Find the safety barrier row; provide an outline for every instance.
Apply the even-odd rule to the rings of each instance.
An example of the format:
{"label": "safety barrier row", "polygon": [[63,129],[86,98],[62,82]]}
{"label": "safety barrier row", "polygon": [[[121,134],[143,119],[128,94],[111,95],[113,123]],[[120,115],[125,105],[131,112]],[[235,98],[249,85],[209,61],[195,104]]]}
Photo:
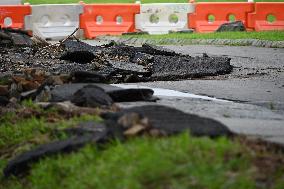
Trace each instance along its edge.
{"label": "safety barrier row", "polygon": [[[152,4],[86,4],[82,2],[74,4],[28,5],[30,4],[20,5],[20,1],[6,0],[0,1],[0,27],[8,27],[25,29],[31,31],[36,35],[46,39],[55,40],[59,40],[64,38],[73,32],[76,28],[80,28],[77,34],[89,39],[94,38],[100,35],[121,35],[119,34],[140,31],[144,31],[150,34],[165,34],[171,31],[179,31],[191,28],[198,32],[214,32],[221,24],[239,20],[243,22],[247,30],[263,31],[268,30],[284,30],[284,2],[254,3],[240,2],[228,3],[224,2],[212,3],[174,3]],[[9,5],[6,5],[8,1]]]}
{"label": "safety barrier row", "polygon": [[21,5],[22,4],[22,0],[0,0],[0,5]]}

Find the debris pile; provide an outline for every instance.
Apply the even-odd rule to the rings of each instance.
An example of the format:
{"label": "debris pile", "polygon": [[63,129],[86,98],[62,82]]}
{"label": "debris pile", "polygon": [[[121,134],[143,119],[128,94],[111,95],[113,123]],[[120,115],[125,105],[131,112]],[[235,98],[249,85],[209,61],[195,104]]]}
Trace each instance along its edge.
{"label": "debris pile", "polygon": [[162,48],[145,44],[141,47],[136,47],[113,43],[100,46],[92,46],[77,40],[68,39],[56,44],[50,44],[36,37],[31,38],[24,32],[12,30],[0,30],[0,101],[1,111],[11,108],[17,109],[17,104],[23,100],[28,99],[36,103],[44,109],[55,107],[69,116],[84,112],[90,114],[98,114],[103,119],[103,123],[91,122],[83,122],[75,127],[64,130],[69,137],[65,140],[55,141],[41,145],[16,157],[8,163],[4,171],[4,176],[19,175],[27,171],[31,164],[46,156],[61,153],[67,153],[79,149],[87,143],[94,143],[99,144],[117,138],[123,140],[128,137],[135,135],[166,136],[188,131],[195,136],[207,136],[211,137],[226,136],[233,136],[232,132],[224,125],[212,119],[200,117],[192,114],[188,114],[172,108],[157,105],[137,107],[126,109],[120,109],[114,104],[118,102],[155,101],[159,99],[153,95],[154,90],[141,88],[135,89],[125,89],[107,84],[108,83],[132,82],[162,80],[173,80],[207,76],[230,73],[232,69],[229,58],[223,57],[210,57],[205,54],[201,57],[193,57],[176,53]]}

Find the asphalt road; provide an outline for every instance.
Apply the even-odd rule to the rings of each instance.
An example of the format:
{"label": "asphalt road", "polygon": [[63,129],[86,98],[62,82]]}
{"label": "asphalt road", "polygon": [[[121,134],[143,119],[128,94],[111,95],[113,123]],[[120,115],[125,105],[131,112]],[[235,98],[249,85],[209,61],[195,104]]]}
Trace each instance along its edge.
{"label": "asphalt road", "polygon": [[[226,125],[234,132],[247,135],[282,144],[284,145],[284,49],[265,48],[245,46],[223,46],[201,45],[186,45],[182,46],[164,46],[167,48],[183,54],[188,54],[192,56],[199,56],[205,53],[211,56],[226,56],[231,58],[231,63],[234,67],[232,74],[202,78],[192,80],[174,81],[162,81],[142,83],[135,83],[139,87],[146,87],[168,89],[174,90],[186,93],[190,93],[229,100],[226,102],[194,98],[175,95],[159,94],[160,99],[156,104],[171,106],[188,113],[197,114],[201,116],[208,117],[218,120]],[[127,107],[140,105],[151,104],[150,102],[121,103],[121,107]],[[93,41],[89,42],[93,45],[98,44]]]}
{"label": "asphalt road", "polygon": [[[227,75],[180,81],[161,81],[136,84],[141,87],[144,86],[155,88],[172,89],[178,91],[214,97],[221,99],[226,99],[232,102],[222,102],[198,99],[179,97],[172,97],[160,96],[161,100],[156,103],[171,106],[189,113],[197,114],[206,117],[210,117],[218,120],[222,122],[235,132],[242,134],[259,137],[271,141],[284,144],[284,49],[261,48],[255,47],[239,47],[191,45],[189,46],[167,46],[165,47],[184,54],[189,54],[193,56],[197,56],[203,53],[213,56],[227,56],[232,58],[231,63],[234,67],[233,73]],[[148,103],[123,103],[122,106],[144,105]]]}

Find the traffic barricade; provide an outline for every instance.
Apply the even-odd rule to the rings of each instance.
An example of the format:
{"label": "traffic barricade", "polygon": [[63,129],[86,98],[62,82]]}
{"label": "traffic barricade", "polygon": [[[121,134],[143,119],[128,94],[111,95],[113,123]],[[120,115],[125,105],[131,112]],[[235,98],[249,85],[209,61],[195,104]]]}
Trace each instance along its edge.
{"label": "traffic barricade", "polygon": [[140,14],[136,15],[135,19],[135,23],[136,29],[147,32],[150,34],[166,34],[170,31],[178,31],[188,29],[188,14],[193,13],[195,9],[194,10],[195,5],[188,3],[159,3],[155,4],[142,4],[141,7]]}
{"label": "traffic barricade", "polygon": [[23,29],[24,27],[24,21],[26,16],[31,14],[31,9],[30,5],[0,5],[0,27],[4,28],[8,28]]}
{"label": "traffic barricade", "polygon": [[0,5],[21,5],[22,4],[22,0],[0,0]]}
{"label": "traffic barricade", "polygon": [[25,21],[25,25],[26,25],[25,29],[32,31],[33,35],[36,35],[47,40],[60,40],[64,38],[69,35],[79,27],[79,16],[83,11],[83,6],[79,4],[49,4],[45,5],[32,5],[32,15],[28,16]]}
{"label": "traffic barricade", "polygon": [[242,21],[245,27],[248,29],[247,20],[248,13],[253,12],[254,10],[254,3],[242,2],[219,2],[215,3],[211,2],[213,3],[196,3],[195,11],[193,14],[189,14],[189,28],[193,28],[194,29],[198,32],[212,32],[217,30],[219,26],[225,23],[227,23],[231,21]]}
{"label": "traffic barricade", "polygon": [[122,33],[133,32],[135,31],[135,14],[138,14],[140,11],[140,4],[85,4],[81,2],[84,6],[84,13],[80,17],[80,27],[83,31],[86,38],[92,39],[100,35],[121,35]]}
{"label": "traffic barricade", "polygon": [[253,28],[257,31],[279,30],[284,30],[284,2],[261,2],[259,3],[255,3],[255,12],[251,13],[248,14],[248,25]]}

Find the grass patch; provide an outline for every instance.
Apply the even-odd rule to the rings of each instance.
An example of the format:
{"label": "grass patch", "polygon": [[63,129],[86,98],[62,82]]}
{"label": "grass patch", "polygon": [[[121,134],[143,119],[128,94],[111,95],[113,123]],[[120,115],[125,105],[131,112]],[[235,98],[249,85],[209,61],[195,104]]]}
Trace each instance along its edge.
{"label": "grass patch", "polygon": [[[243,151],[240,145],[223,138],[214,141],[207,138],[193,138],[186,134],[174,137],[161,139],[147,138],[137,138],[130,141],[125,144],[118,142],[112,142],[105,151],[100,151],[92,146],[87,146],[78,152],[70,155],[61,155],[47,158],[34,165],[30,176],[24,180],[11,180],[5,183],[5,188],[68,188],[72,189],[87,188],[110,188],[114,189],[129,188],[188,188],[192,187],[199,188],[220,188],[221,185],[227,188],[254,188],[254,184],[250,170],[250,157],[245,155],[235,156]],[[233,158],[224,159],[227,156]]]}
{"label": "grass patch", "polygon": [[[21,111],[16,113],[15,112],[11,112],[0,115],[0,159],[2,156],[6,157],[10,157],[21,152],[28,150],[39,144],[45,143],[54,140],[62,139],[66,137],[63,133],[59,132],[55,135],[53,131],[75,126],[82,121],[87,121],[91,120],[96,121],[100,121],[99,117],[95,115],[84,115],[76,117],[76,116],[69,119],[66,119],[58,113],[56,109],[44,110],[28,101],[25,101],[21,104],[25,105],[26,108],[21,109]],[[23,115],[21,114],[26,113]]]}
{"label": "grass patch", "polygon": [[[92,188],[101,189],[108,188],[117,189],[126,188],[141,189],[176,188],[195,188],[202,189],[208,188],[212,189],[223,188],[237,189],[241,188],[248,189],[259,188],[258,177],[267,179],[272,184],[268,185],[266,180],[263,188],[284,188],[284,168],[276,163],[281,164],[284,160],[278,161],[275,153],[265,151],[262,146],[260,151],[254,151],[240,140],[233,140],[226,138],[211,139],[206,137],[200,138],[192,137],[187,133],[178,135],[166,138],[137,137],[130,139],[124,143],[114,141],[99,149],[95,146],[90,144],[78,151],[70,154],[61,154],[45,158],[32,165],[30,174],[25,177],[15,178],[4,178],[0,171],[0,188],[14,189],[61,188],[79,189]],[[39,113],[32,112],[32,116],[26,117],[22,115],[22,111],[2,114],[0,118],[0,170],[3,170],[9,160],[19,154],[32,149],[38,145],[67,137],[67,136],[53,133],[54,129],[61,129],[74,126],[79,122],[89,120],[100,121],[99,117],[92,115],[85,115],[68,119],[61,117],[54,122],[50,122],[48,118],[59,114],[56,109],[45,111],[28,100],[21,104],[26,108],[24,112],[28,112],[32,109]],[[259,171],[255,163],[259,157],[262,162],[270,162],[270,159],[263,161],[265,157],[272,157],[273,163],[262,166],[265,170]],[[267,167],[272,167],[271,171],[267,171]]]}
{"label": "grass patch", "polygon": [[[55,4],[60,3],[58,4],[71,3],[78,3],[78,0],[25,0],[25,2],[28,2],[32,4]],[[133,3],[136,1],[134,0],[107,0],[109,1],[101,0],[84,0],[85,3]],[[188,0],[141,0],[141,3],[188,3]],[[197,2],[248,2],[245,0],[197,0]],[[256,2],[283,2],[283,0],[256,0]]]}
{"label": "grass patch", "polygon": [[280,41],[284,41],[284,31],[270,31],[266,32],[229,32],[209,33],[190,33],[186,34],[176,33],[161,35],[130,35],[132,36],[127,35],[121,36],[124,38],[130,38],[128,37],[135,38],[141,38],[158,40],[163,39],[185,39],[183,40],[190,39],[256,39],[263,40]]}
{"label": "grass patch", "polygon": [[[31,174],[22,179],[15,178],[3,180],[0,185],[7,189],[22,188],[62,188],[79,189],[90,188],[103,189],[107,188],[118,189],[126,188],[137,189],[180,188],[217,189],[221,188],[240,189],[246,189],[259,188],[255,180],[257,171],[253,164],[255,153],[249,153],[249,150],[242,144],[225,138],[221,138],[214,140],[207,138],[194,138],[185,133],[180,135],[167,138],[151,138],[145,137],[132,139],[125,143],[115,141],[106,146],[105,150],[98,150],[95,146],[89,145],[85,147],[78,152],[66,155],[58,155],[44,159],[32,166]],[[279,165],[279,169],[270,175],[273,183],[269,188],[279,188],[283,187],[283,169]],[[6,163],[4,159],[0,165],[2,169]]]}

